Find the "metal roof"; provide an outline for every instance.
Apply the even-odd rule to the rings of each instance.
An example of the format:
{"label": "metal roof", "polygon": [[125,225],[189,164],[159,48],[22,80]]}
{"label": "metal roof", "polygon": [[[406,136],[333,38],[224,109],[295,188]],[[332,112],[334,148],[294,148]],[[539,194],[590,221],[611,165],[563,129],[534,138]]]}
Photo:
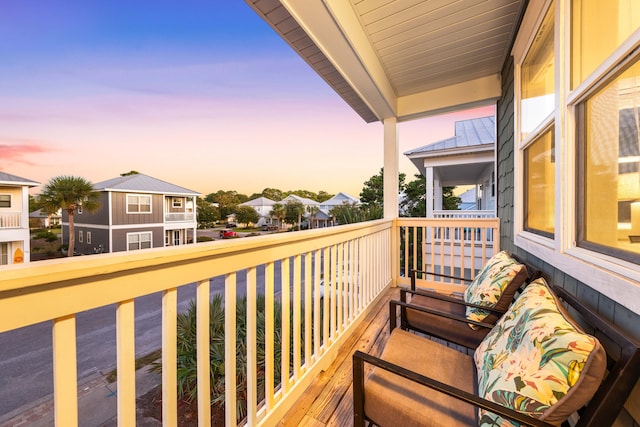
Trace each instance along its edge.
{"label": "metal roof", "polygon": [[245,0],[367,123],[393,117],[404,120],[494,103],[500,95],[500,74],[524,10],[525,0],[303,0]]}
{"label": "metal roof", "polygon": [[268,198],[264,197],[258,197],[258,198],[250,200],[246,202],[240,204],[240,206],[271,206],[278,202],[276,202]]}
{"label": "metal roof", "polygon": [[26,178],[24,178],[4,172],[0,171],[0,184],[9,185],[16,185],[34,187],[40,185],[40,183]]}
{"label": "metal roof", "polygon": [[190,190],[144,174],[135,174],[133,175],[121,176],[93,184],[95,190],[102,191],[129,192],[154,193],[158,194],[188,196],[199,196],[200,193]]}
{"label": "metal roof", "polygon": [[496,140],[495,135],[495,117],[482,117],[455,122],[455,136],[445,139],[420,147],[408,151],[403,154],[408,155],[422,153],[441,153],[462,148],[466,148],[486,146],[486,148],[492,150]]}

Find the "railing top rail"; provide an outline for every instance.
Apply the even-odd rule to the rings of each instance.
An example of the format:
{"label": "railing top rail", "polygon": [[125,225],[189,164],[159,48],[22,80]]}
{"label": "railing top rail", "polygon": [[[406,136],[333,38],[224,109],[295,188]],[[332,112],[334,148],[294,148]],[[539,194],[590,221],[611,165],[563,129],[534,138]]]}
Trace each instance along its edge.
{"label": "railing top rail", "polygon": [[412,225],[416,223],[423,225],[426,223],[432,223],[435,225],[442,225],[450,222],[459,226],[464,226],[469,224],[488,225],[499,224],[499,217],[491,217],[489,218],[398,218],[398,225]]}

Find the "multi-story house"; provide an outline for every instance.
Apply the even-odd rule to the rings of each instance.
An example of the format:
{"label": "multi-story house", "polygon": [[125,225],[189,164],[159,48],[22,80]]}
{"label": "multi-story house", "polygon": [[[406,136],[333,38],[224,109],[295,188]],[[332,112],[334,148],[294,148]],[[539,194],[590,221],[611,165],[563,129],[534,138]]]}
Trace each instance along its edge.
{"label": "multi-story house", "polygon": [[260,217],[256,225],[257,226],[269,225],[274,221],[270,214],[273,208],[273,205],[278,203],[266,197],[259,197],[240,204],[239,206],[248,206],[253,208],[257,212]]}
{"label": "multi-story house", "polygon": [[[100,207],[94,212],[83,211],[81,205],[74,214],[75,236],[75,252],[82,254],[91,254],[107,252],[116,252],[159,247],[181,245],[195,242],[195,235],[197,227],[196,214],[196,198],[200,193],[142,174],[132,174],[111,179],[93,184],[95,191],[100,192]],[[68,214],[63,211],[62,226],[63,242],[68,242],[69,236]]]}
{"label": "multi-story house", "polygon": [[39,185],[41,183],[0,171],[0,266],[30,262],[29,202],[28,189]]}

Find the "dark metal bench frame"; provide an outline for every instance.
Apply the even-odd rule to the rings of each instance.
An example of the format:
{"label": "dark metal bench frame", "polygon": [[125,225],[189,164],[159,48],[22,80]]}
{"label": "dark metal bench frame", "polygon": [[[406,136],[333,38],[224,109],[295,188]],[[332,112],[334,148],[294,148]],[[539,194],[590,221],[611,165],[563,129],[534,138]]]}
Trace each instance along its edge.
{"label": "dark metal bench frame", "polygon": [[[566,305],[578,313],[581,325],[588,325],[587,330],[595,336],[604,336],[607,340],[601,340],[606,347],[616,345],[615,351],[608,349],[607,353],[608,363],[608,373],[593,397],[587,405],[578,411],[580,418],[575,427],[598,427],[612,425],[617,417],[640,376],[640,342],[628,336],[562,288],[551,286],[552,291],[564,301]],[[552,426],[547,423],[525,415],[417,373],[357,350],[353,356],[353,413],[355,426],[362,426],[367,419],[364,409],[365,362],[379,369],[384,369],[412,381],[500,415],[505,418],[519,422],[523,425],[538,426]],[[431,363],[439,363],[436,359]],[[470,322],[464,318],[464,322]]]}

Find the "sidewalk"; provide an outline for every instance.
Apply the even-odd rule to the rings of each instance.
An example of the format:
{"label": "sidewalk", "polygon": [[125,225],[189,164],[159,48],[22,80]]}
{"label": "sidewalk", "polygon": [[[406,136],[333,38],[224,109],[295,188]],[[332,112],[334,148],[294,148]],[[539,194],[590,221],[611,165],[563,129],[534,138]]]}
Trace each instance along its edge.
{"label": "sidewalk", "polygon": [[[84,427],[117,427],[117,412],[116,383],[109,383],[103,375],[97,375],[78,386],[78,425]],[[54,426],[54,413],[53,396],[31,403],[4,416],[0,417],[0,427],[47,427]],[[136,371],[136,396],[142,396],[160,383],[160,374],[149,372],[147,366]],[[151,427],[162,426],[161,422],[152,418],[145,418],[139,417],[136,423],[138,427]]]}

